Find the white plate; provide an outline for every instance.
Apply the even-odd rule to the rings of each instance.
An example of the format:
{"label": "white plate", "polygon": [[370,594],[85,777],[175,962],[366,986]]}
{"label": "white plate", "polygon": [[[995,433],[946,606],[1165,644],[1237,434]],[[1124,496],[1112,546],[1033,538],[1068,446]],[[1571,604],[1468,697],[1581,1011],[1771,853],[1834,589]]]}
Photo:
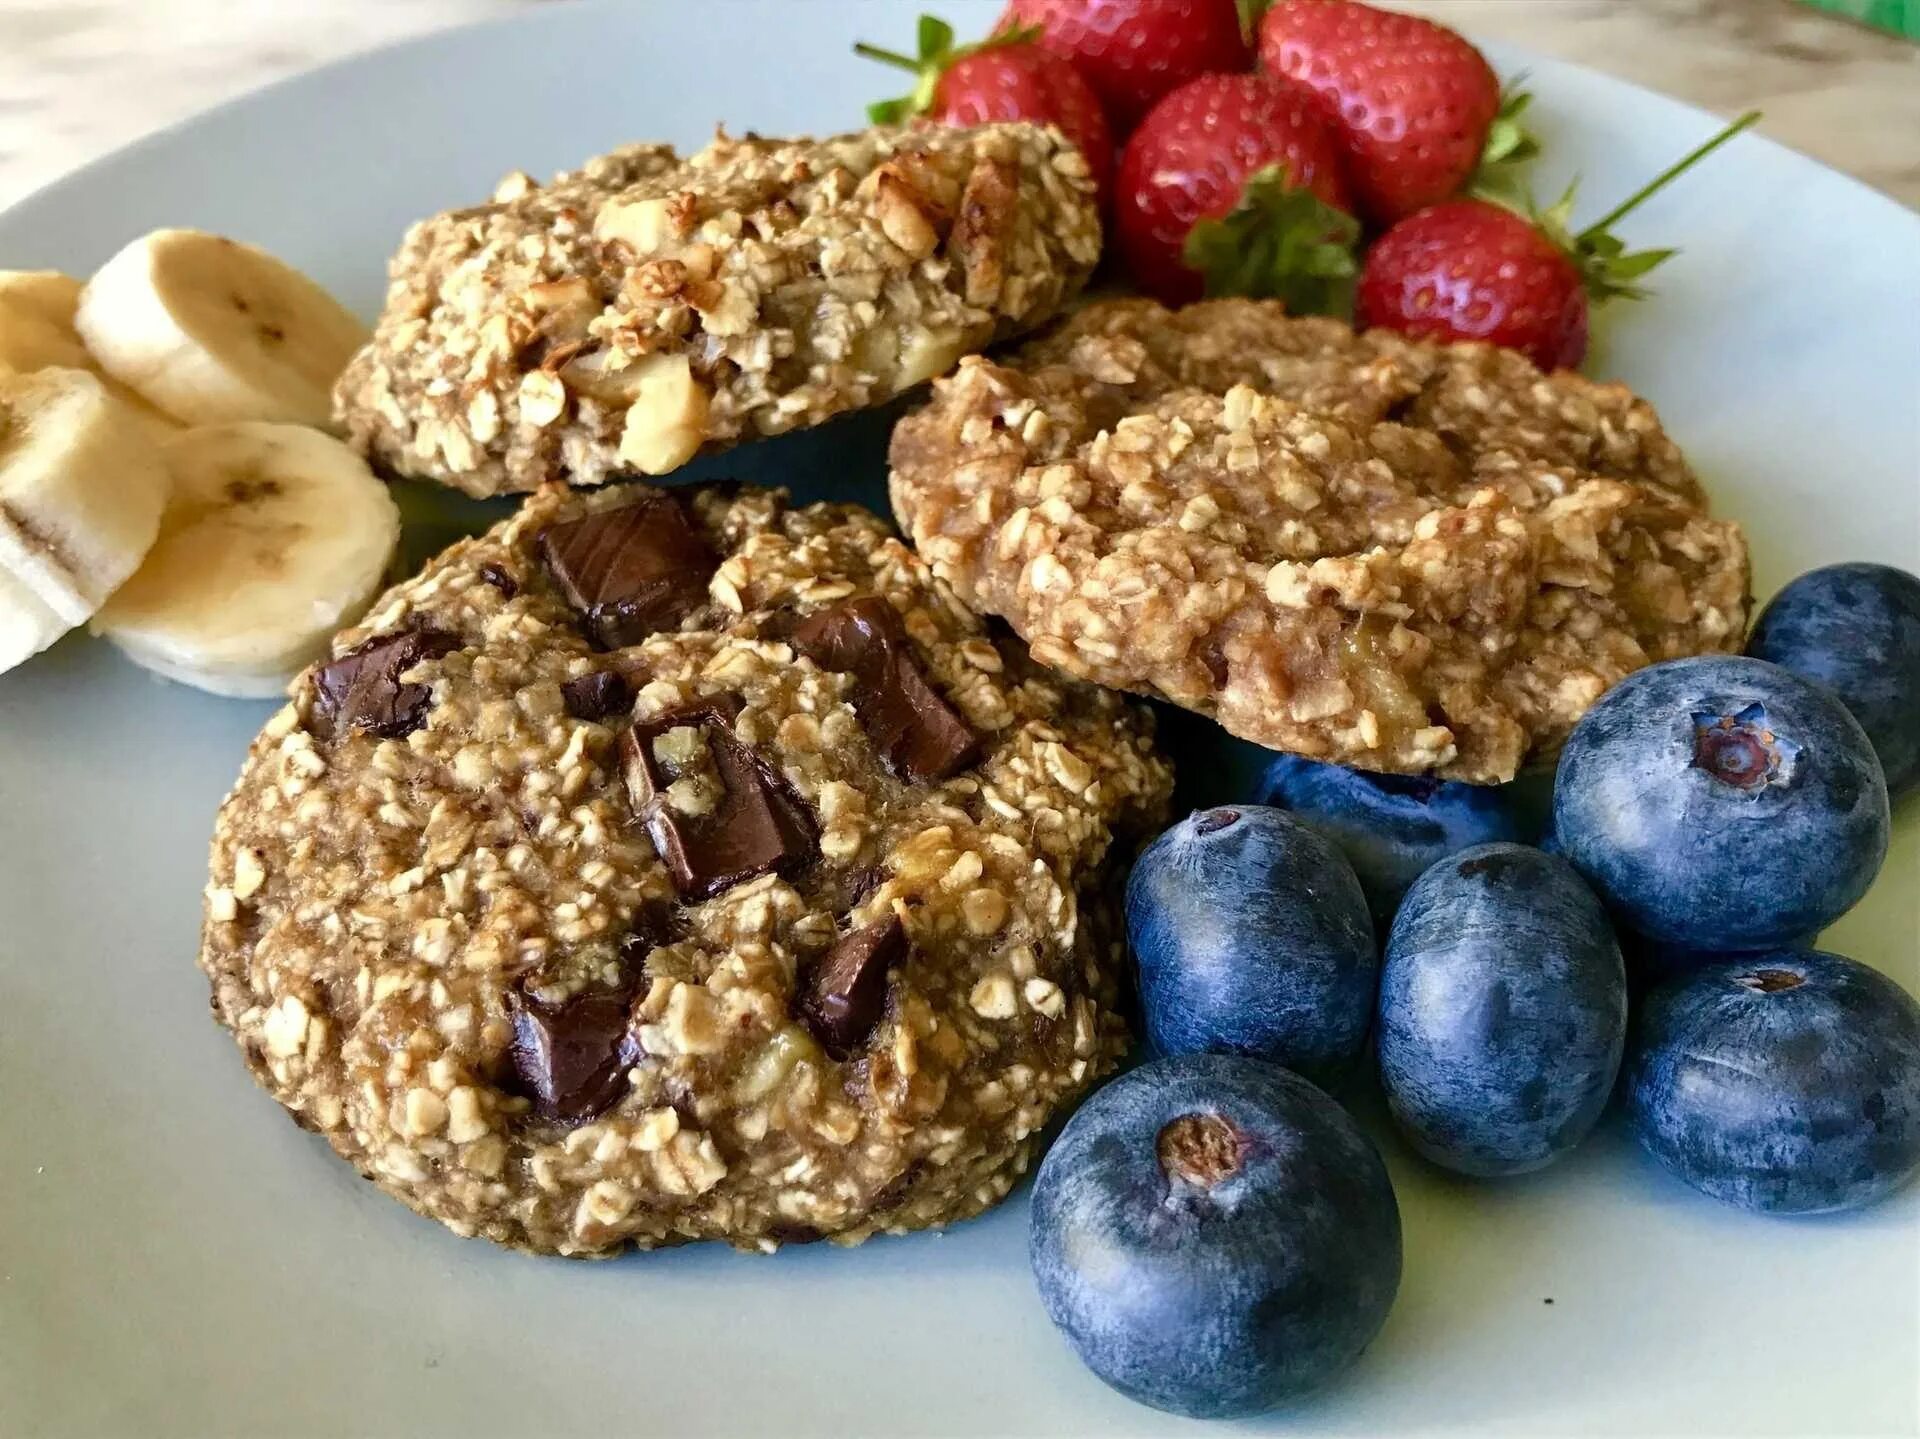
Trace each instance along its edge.
{"label": "white plate", "polygon": [[[593,1265],[534,1260],[458,1239],[365,1186],[257,1091],[208,1013],[194,957],[209,820],[267,706],[220,701],[149,679],[99,644],[74,638],[0,682],[0,1434],[33,1435],[965,1435],[1112,1436],[1202,1431],[1122,1401],[1085,1373],[1049,1328],[1026,1274],[1024,1197],[948,1234],[751,1258],[710,1246]],[[1859,1217],[1790,1223],[1747,1218],[1695,1196],[1642,1160],[1614,1127],[1544,1176],[1495,1186],[1446,1181],[1385,1140],[1406,1218],[1406,1282],[1388,1327],[1347,1381],[1268,1430],[1293,1434],[1912,1433],[1920,1330],[1920,1188]],[[772,133],[851,127],[890,77],[847,52],[856,34],[897,41],[910,11],[825,0],[623,4],[559,7],[377,53],[295,80],[122,151],[0,216],[0,265],[48,264],[83,272],[149,226],[195,224],[265,244],[371,310],[387,254],[410,219],[481,195],[509,167],[548,173],[632,137],[698,143],[716,119]],[[1590,369],[1624,377],[1656,401],[1728,512],[1750,525],[1763,595],[1804,567],[1856,557],[1920,567],[1920,219],[1857,184],[1764,141],[1744,137],[1629,223],[1634,240],[1682,244],[1650,304],[1616,310]],[[1702,113],[1564,64],[1495,51],[1501,70],[1530,69],[1547,150],[1541,189],[1584,171],[1593,214],[1713,128]],[[1880,886],[1831,943],[1916,985],[1917,807],[1908,807]],[[718,468],[761,475],[836,454],[839,443],[760,448]],[[998,1],[946,11],[984,30]]]}

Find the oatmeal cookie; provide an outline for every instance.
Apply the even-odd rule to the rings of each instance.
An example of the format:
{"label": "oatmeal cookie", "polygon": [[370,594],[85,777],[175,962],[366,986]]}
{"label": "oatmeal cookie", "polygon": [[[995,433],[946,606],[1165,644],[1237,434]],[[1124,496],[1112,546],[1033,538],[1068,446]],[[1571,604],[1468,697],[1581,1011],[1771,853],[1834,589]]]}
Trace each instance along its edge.
{"label": "oatmeal cookie", "polygon": [[1125,1042],[1114,990],[1122,959],[1110,914],[1113,864],[1164,815],[1171,779],[1139,706],[1031,664],[1016,641],[996,641],[876,516],[850,506],[789,507],[778,492],[619,486],[585,494],[553,485],[485,536],[461,542],[389,594],[304,677],[258,739],[215,827],[201,960],[214,1005],[263,1087],[383,1189],[461,1233],[533,1250],[585,1255],[715,1237],[748,1247],[931,1226],[977,1213],[1007,1193],[1048,1116],[1111,1066]]}
{"label": "oatmeal cookie", "polygon": [[1377,770],[1492,783],[1553,754],[1579,716],[1612,683],[1651,661],[1739,646],[1749,605],[1747,550],[1738,527],[1709,517],[1695,480],[1650,408],[1621,387],[1538,371],[1517,354],[1482,345],[1434,345],[1318,319],[1289,319],[1272,303],[1226,299],[1171,312],[1149,301],[1095,303],[1003,364],[971,357],[895,430],[891,448],[893,506],[923,559],[975,609],[1006,617],[1040,661],[1082,679],[1168,698],[1261,745]]}
{"label": "oatmeal cookie", "polygon": [[1039,325],[1080,288],[1100,254],[1100,224],[1084,158],[1055,131],[1023,123],[973,127],[880,128],[824,140],[719,139],[684,160],[664,146],[631,146],[541,188],[521,173],[507,179],[491,204],[446,213],[413,226],[392,262],[386,306],[371,341],[337,382],[336,410],[354,444],[395,473],[440,481],[478,496],[531,489],[551,477],[594,486],[619,473],[666,474],[704,450],[816,424],[839,413],[877,404],[951,367],[960,355]]}

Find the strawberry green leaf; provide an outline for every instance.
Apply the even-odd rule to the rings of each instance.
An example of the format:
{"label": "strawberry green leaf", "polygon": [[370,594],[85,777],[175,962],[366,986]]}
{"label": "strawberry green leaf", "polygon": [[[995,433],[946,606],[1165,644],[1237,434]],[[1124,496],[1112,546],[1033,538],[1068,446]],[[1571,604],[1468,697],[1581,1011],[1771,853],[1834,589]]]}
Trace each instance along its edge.
{"label": "strawberry green leaf", "polygon": [[1293,187],[1283,167],[1272,164],[1248,176],[1236,207],[1224,216],[1195,223],[1182,248],[1185,264],[1202,274],[1208,297],[1231,295],[1281,299],[1296,314],[1340,313],[1350,301],[1351,282],[1356,273],[1355,248],[1360,232],[1358,220],[1325,203],[1307,189]]}
{"label": "strawberry green leaf", "polygon": [[924,14],[919,17],[917,32],[918,54],[923,62],[942,58],[951,50],[954,34],[951,25],[935,16]]}
{"label": "strawberry green leaf", "polygon": [[1520,87],[1527,77],[1523,74],[1514,77],[1503,91],[1497,113],[1491,125],[1476,168],[1466,187],[1470,195],[1500,203],[1510,203],[1524,196],[1518,171],[1540,153],[1539,141],[1525,127],[1522,117],[1533,97]]}
{"label": "strawberry green leaf", "polygon": [[1674,247],[1623,254],[1612,263],[1611,272],[1616,279],[1629,280],[1638,278],[1678,252]]}

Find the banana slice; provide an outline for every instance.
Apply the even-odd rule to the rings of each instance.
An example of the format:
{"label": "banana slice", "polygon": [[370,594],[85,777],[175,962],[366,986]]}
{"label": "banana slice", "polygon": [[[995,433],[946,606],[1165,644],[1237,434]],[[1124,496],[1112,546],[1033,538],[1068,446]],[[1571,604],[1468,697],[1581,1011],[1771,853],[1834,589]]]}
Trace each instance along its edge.
{"label": "banana slice", "polygon": [[73,330],[74,320],[83,286],[78,279],[56,270],[21,271],[0,269],[0,307],[33,316],[69,332]]}
{"label": "banana slice", "polygon": [[49,646],[74,627],[74,623],[43,601],[35,591],[4,569],[0,569],[0,674]]}
{"label": "banana slice", "polygon": [[80,337],[103,370],[187,425],[256,420],[287,421],[325,427],[331,422],[331,384],[369,335],[366,327],[311,279],[256,247],[199,231],[171,229],[152,232],[121,249],[84,287],[75,321]]}
{"label": "banana slice", "polygon": [[130,389],[105,376],[83,345],[73,323],[83,286],[79,280],[57,271],[0,271],[0,372],[29,373],[52,367],[86,369],[101,377],[109,393],[128,404],[151,428],[156,443],[178,432],[179,425]]}
{"label": "banana slice", "polygon": [[28,373],[49,367],[90,368],[92,363],[72,325],[81,289],[80,282],[59,272],[0,270],[0,371]]}
{"label": "banana slice", "polygon": [[167,491],[167,478],[143,421],[93,375],[77,369],[49,368],[30,374],[0,374],[0,673],[15,666],[87,619],[137,567],[155,539]]}
{"label": "banana slice", "polygon": [[399,513],[386,487],[346,444],[301,425],[243,422],[188,430],[159,448],[174,485],[156,543],[139,569],[96,616],[93,628],[138,663],[166,677],[222,695],[259,698],[279,695],[302,668],[325,653],[331,635],[358,617],[378,592],[399,540]]}

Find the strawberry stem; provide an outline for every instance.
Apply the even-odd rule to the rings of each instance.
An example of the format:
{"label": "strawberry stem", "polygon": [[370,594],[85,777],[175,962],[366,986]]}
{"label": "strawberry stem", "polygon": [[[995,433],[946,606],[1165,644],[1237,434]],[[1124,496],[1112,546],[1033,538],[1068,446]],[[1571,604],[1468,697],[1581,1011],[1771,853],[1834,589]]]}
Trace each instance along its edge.
{"label": "strawberry stem", "polygon": [[1747,111],[1705,142],[1675,162],[1601,218],[1584,229],[1575,237],[1577,241],[1588,241],[1603,234],[1615,223],[1680,175],[1760,119],[1761,111]]}
{"label": "strawberry stem", "polygon": [[898,124],[928,111],[934,105],[941,78],[955,63],[984,51],[1032,43],[1042,34],[1039,25],[1007,27],[978,42],[956,47],[953,27],[935,16],[922,14],[916,30],[917,58],[865,42],[856,42],[853,48],[860,56],[915,74],[918,80],[910,95],[876,102],[867,107],[870,120],[877,124]]}
{"label": "strawberry stem", "polygon": [[858,55],[915,73],[919,72],[921,68],[920,62],[901,53],[864,42],[856,42],[853,48]]}

